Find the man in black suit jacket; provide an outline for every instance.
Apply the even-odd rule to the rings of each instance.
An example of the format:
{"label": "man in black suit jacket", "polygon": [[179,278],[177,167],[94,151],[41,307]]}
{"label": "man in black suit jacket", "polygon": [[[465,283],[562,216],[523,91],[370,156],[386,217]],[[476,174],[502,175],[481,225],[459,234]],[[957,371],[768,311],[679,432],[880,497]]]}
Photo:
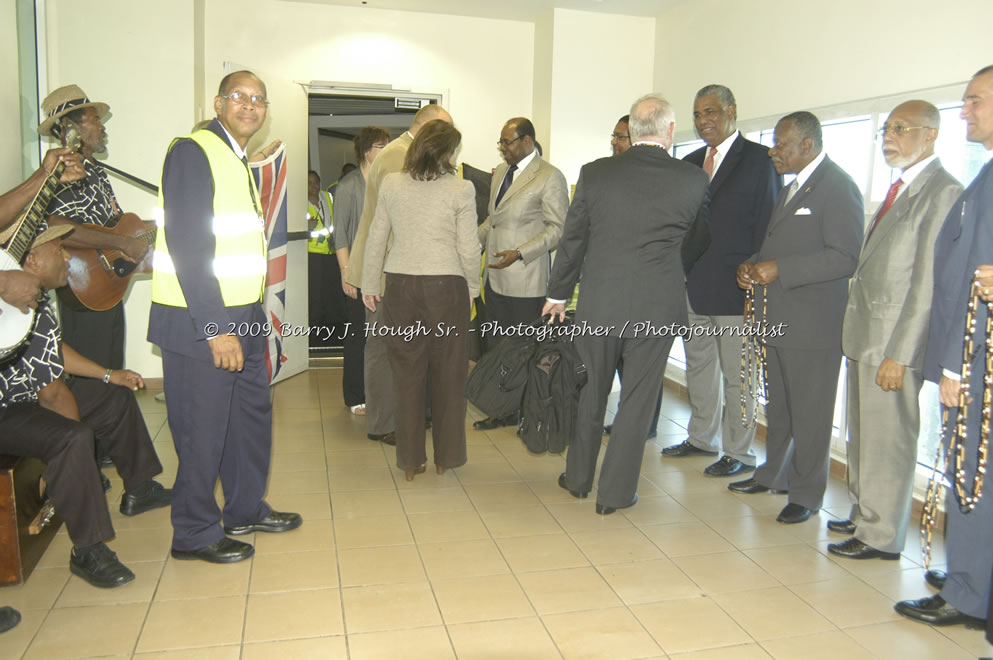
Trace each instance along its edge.
{"label": "man in black suit jacket", "polygon": [[707,85],[697,92],[694,104],[694,121],[697,132],[707,144],[683,159],[702,168],[710,179],[710,223],[712,239],[709,247],[688,275],[687,284],[690,326],[725,329],[724,334],[695,336],[684,343],[687,384],[692,411],[687,440],[662,450],[667,457],[716,454],[719,431],[724,456],[704,470],[707,475],[724,477],[755,469],[755,457],[750,448],[755,435],[755,426],[746,429],[740,415],[740,360],[742,341],[740,335],[727,330],[741,327],[743,321],[744,293],[737,285],[735,275],[737,266],[759,250],[781,183],[765,147],[745,139],[736,128],[736,103],[732,92],[723,85]]}
{"label": "man in black suit jacket", "polygon": [[863,234],[863,196],[850,176],[823,154],[820,121],[809,112],[796,112],[782,118],[776,126],[770,157],[779,174],[796,173],[797,179],[780,195],[760,251],[737,269],[737,279],[740,287],[764,286],[768,302],[768,317],[756,319],[778,331],[767,336],[768,380],[768,428],[766,462],[756,470],[754,478],[730,484],[730,491],[749,494],[775,490],[789,492],[789,502],[776,519],[787,524],[803,522],[821,506],[827,481],[836,392],[841,363],[841,334],[849,280],[857,265]]}
{"label": "man in black suit jacket", "polygon": [[[948,411],[950,421],[957,418],[959,410],[966,309],[970,301],[973,279],[979,284],[979,296],[985,303],[993,300],[993,161],[989,161],[950,209],[936,242],[934,260],[934,289],[929,336],[924,366],[925,379],[938,382],[941,403]],[[993,511],[987,470],[985,491],[974,509],[964,514],[960,508],[963,503],[951,487],[945,504],[947,574],[926,576],[929,582],[942,584],[940,593],[920,599],[900,601],[895,610],[908,618],[935,625],[963,624],[978,628],[989,615],[993,582]],[[985,305],[979,304],[976,311],[976,351],[971,373],[963,467],[966,494],[972,495],[977,462],[984,395],[985,343],[991,339],[983,336],[987,312]],[[964,94],[961,116],[967,123],[967,139],[993,152],[993,66],[987,66],[974,75]],[[946,473],[949,482],[955,482],[953,459]]]}
{"label": "man in black suit jacket", "polygon": [[[674,128],[674,114],[668,102],[653,94],[637,101],[632,108],[629,126],[633,147],[620,155],[593,161],[582,168],[552,271],[544,312],[564,317],[565,305],[582,273],[576,322],[587,329],[575,338],[576,347],[587,368],[590,379],[581,392],[576,436],[567,453],[567,470],[558,481],[576,497],[586,497],[591,489],[600,446],[602,421],[615,370],[622,359],[625,367],[618,412],[599,478],[596,512],[604,515],[637,503],[636,489],[651,415],[661,387],[674,329],[687,324],[684,272],[681,254],[684,237],[693,221],[705,222],[708,195],[706,176],[697,168],[668,156]],[[596,330],[606,336],[592,336]]]}

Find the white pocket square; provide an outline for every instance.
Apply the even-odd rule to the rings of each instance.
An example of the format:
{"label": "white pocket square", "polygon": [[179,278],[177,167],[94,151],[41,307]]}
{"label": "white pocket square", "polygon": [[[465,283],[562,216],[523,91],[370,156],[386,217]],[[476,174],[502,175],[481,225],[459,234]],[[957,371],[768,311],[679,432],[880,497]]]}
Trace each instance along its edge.
{"label": "white pocket square", "polygon": [[795,211],[794,215],[811,215],[812,213],[810,209],[805,207],[801,207]]}

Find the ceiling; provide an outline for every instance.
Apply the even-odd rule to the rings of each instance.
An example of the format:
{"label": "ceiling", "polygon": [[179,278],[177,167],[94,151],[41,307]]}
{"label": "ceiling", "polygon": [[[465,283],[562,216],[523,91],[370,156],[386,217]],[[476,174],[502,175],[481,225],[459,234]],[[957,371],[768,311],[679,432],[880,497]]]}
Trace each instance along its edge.
{"label": "ceiling", "polygon": [[532,21],[556,8],[625,15],[655,17],[678,5],[682,4],[688,0],[288,0],[334,5],[432,13],[504,19]]}

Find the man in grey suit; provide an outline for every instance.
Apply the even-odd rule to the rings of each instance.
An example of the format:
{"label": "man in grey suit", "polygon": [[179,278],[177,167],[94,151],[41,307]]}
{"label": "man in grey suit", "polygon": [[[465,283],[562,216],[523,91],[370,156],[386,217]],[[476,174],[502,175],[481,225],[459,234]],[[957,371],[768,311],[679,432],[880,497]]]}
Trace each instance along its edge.
{"label": "man in grey suit", "polygon": [[544,311],[564,319],[565,303],[582,275],[575,322],[588,330],[575,337],[575,346],[587,369],[589,380],[581,391],[575,440],[568,450],[566,472],[559,477],[559,485],[581,499],[591,491],[601,442],[601,425],[614,373],[622,359],[624,368],[618,411],[600,473],[596,512],[605,515],[637,503],[636,489],[651,415],[661,389],[666,361],[674,338],[671,327],[687,324],[686,293],[681,251],[686,232],[698,218],[705,227],[708,196],[708,177],[698,168],[668,156],[674,129],[674,113],[669,103],[654,95],[640,98],[631,109],[629,128],[633,146],[622,154],[594,161],[582,168],[553,269]]}
{"label": "man in grey suit", "polygon": [[[421,108],[415,115],[408,131],[388,144],[376,157],[369,169],[366,181],[366,188],[361,217],[346,269],[342,275],[345,282],[357,288],[361,287],[364,252],[370,226],[375,213],[380,187],[386,176],[402,170],[407,151],[418,131],[428,122],[436,119],[452,123],[452,118],[442,106],[432,104]],[[392,370],[387,354],[388,337],[367,335],[364,356],[364,381],[365,385],[367,437],[371,440],[396,445]],[[383,306],[377,306],[377,312],[366,310],[366,324],[384,323]],[[355,333],[363,329],[353,329]]]}
{"label": "man in grey suit", "polygon": [[[540,316],[551,263],[550,253],[558,244],[569,202],[566,181],[561,172],[542,158],[535,146],[535,130],[529,119],[518,117],[506,121],[497,144],[505,162],[497,167],[492,178],[489,215],[478,229],[479,239],[485,250],[484,291],[487,319],[496,322],[498,329],[494,335],[486,338],[491,346],[501,339],[501,329],[519,324],[530,324]],[[503,418],[487,418],[474,423],[474,429],[483,430],[517,424],[517,413]]]}
{"label": "man in grey suit", "polygon": [[724,456],[703,470],[707,476],[726,477],[755,469],[756,458],[751,449],[757,427],[745,428],[740,413],[740,365],[742,342],[741,335],[728,330],[743,326],[744,292],[736,286],[734,274],[738,264],[752,255],[761,247],[769,217],[781,187],[781,182],[763,145],[747,140],[736,128],[736,102],[731,90],[722,85],[707,85],[696,93],[693,112],[695,128],[707,144],[685,157],[685,161],[702,168],[711,181],[710,224],[713,240],[687,278],[689,317],[691,325],[713,330],[719,328],[726,332],[717,336],[697,336],[684,343],[687,387],[692,411],[687,440],[662,449],[663,456],[674,457],[716,454],[718,435]]}
{"label": "man in grey suit", "polygon": [[[978,281],[980,298],[987,303],[993,299],[993,161],[989,161],[952,207],[937,239],[934,256],[934,288],[930,329],[924,367],[925,378],[939,383],[939,398],[953,421],[957,418],[963,365],[963,340],[966,308],[970,299],[973,280]],[[964,512],[959,508],[964,504],[951,487],[945,506],[947,573],[929,572],[928,581],[941,589],[938,594],[920,599],[900,601],[895,607],[898,613],[914,620],[934,625],[964,624],[968,627],[981,627],[990,613],[990,598],[993,575],[993,501],[990,494],[987,470],[985,491],[972,511]],[[967,123],[967,139],[993,152],[993,68],[992,64],[976,72],[965,91],[961,116]],[[965,440],[963,474],[966,494],[972,494],[976,471],[983,403],[985,356],[983,330],[978,330],[976,339],[978,345],[972,365],[970,399],[967,410],[968,428]],[[976,328],[984,329],[987,312],[985,305],[977,305]],[[955,480],[954,459],[946,474],[950,482]]]}
{"label": "man in grey suit", "polygon": [[820,121],[811,113],[800,111],[784,116],[776,125],[770,157],[779,174],[797,174],[792,184],[783,192],[771,216],[761,250],[737,269],[738,285],[745,289],[759,284],[766,289],[768,315],[764,320],[771,328],[783,327],[783,334],[769,334],[767,342],[768,387],[766,460],[750,479],[729,484],[730,491],[749,494],[770,491],[789,491],[789,501],[776,519],[785,524],[804,522],[821,506],[827,481],[834,406],[841,361],[841,326],[847,298],[848,280],[856,268],[863,235],[863,198],[853,180],[823,153]]}
{"label": "man in grey suit", "polygon": [[881,130],[883,154],[888,166],[902,170],[870,224],[850,290],[843,323],[842,348],[848,359],[848,485],[853,504],[849,519],[828,521],[828,530],[854,534],[853,538],[827,546],[830,553],[854,559],[898,559],[903,548],[911,509],[920,420],[918,398],[923,382],[923,365],[931,305],[934,244],[947,212],[963,188],[942,166],[933,152],[941,117],[937,108],[928,102],[916,100],[900,104],[890,114]]}

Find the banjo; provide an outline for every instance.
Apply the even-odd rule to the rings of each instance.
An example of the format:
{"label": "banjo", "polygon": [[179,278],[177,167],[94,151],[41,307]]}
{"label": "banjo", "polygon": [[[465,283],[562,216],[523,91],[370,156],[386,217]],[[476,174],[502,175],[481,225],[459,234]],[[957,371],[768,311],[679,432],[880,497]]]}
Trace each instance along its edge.
{"label": "banjo", "polygon": [[[46,179],[25,213],[14,226],[12,237],[5,248],[0,248],[0,271],[21,270],[21,264],[35,235],[57,186],[66,165],[60,161]],[[26,313],[0,299],[0,360],[11,354],[29,335],[34,322],[35,310],[30,310]],[[66,144],[76,152],[82,143],[77,126],[66,119]]]}

